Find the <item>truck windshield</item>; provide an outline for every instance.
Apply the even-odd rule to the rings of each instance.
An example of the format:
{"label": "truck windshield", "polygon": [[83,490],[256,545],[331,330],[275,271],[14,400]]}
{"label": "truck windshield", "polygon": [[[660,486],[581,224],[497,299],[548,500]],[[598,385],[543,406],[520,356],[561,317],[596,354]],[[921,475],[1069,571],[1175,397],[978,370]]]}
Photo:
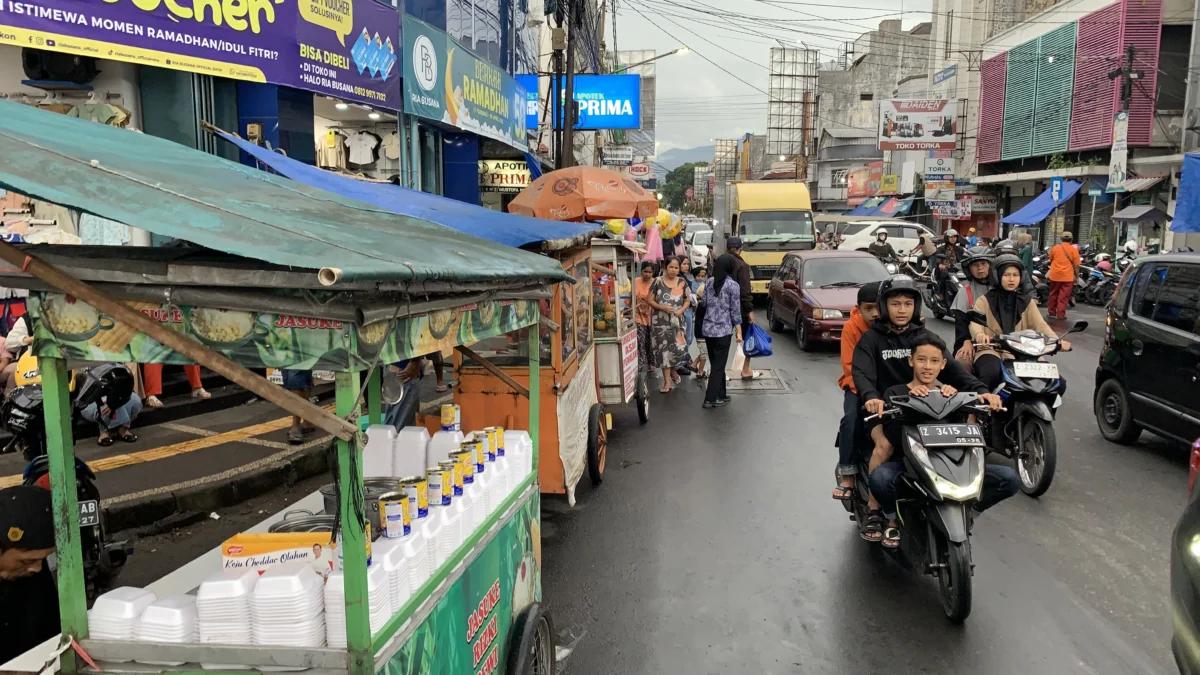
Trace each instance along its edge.
{"label": "truck windshield", "polygon": [[781,239],[801,241],[815,241],[813,216],[809,211],[749,211],[739,214],[739,228],[741,237]]}

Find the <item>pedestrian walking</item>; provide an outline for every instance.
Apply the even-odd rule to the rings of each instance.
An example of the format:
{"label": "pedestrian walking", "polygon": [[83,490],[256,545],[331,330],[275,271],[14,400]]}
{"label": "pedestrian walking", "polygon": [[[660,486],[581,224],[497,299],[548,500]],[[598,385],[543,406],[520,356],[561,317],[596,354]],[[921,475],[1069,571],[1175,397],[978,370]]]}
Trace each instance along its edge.
{"label": "pedestrian walking", "polygon": [[724,372],[733,340],[740,344],[743,339],[741,292],[740,286],[734,278],[735,257],[723,254],[715,262],[713,280],[707,284],[704,293],[703,325],[701,329],[706,341],[710,359],[713,365],[713,372],[708,382],[703,408],[723,407],[731,400],[727,395]]}
{"label": "pedestrian walking", "polygon": [[708,270],[702,267],[696,269],[692,286],[692,295],[696,305],[694,313],[694,333],[699,354],[697,358],[692,362],[691,367],[697,378],[706,378],[706,362],[708,357],[707,344],[703,331],[704,312],[703,308],[706,286],[708,282]]}
{"label": "pedestrian walking", "polygon": [[[144,392],[146,396],[144,402],[147,407],[154,408],[162,408],[165,404],[158,398],[163,394],[162,383],[163,364],[148,364],[142,364]],[[200,366],[196,365],[183,365],[183,370],[191,388],[191,395],[193,399],[205,400],[211,398],[211,394],[202,386]]]}
{"label": "pedestrian walking", "polygon": [[640,266],[640,276],[634,281],[635,293],[635,319],[637,330],[637,338],[639,362],[639,371],[644,372],[652,372],[661,366],[658,357],[652,346],[652,317],[654,311],[650,301],[650,295],[655,277],[655,266],[653,262],[645,261]]}
{"label": "pedestrian walking", "polygon": [[[731,275],[738,285],[740,296],[740,323],[745,331],[754,321],[753,302],[750,267],[741,256],[743,245],[741,238],[735,236],[729,238],[726,245],[727,251],[722,257],[731,257],[733,265]],[[750,366],[750,357],[745,357],[741,373],[741,380],[752,380],[761,376],[760,372],[752,370]],[[721,362],[720,367],[725,367]],[[714,364],[719,363],[714,360]]]}
{"label": "pedestrian walking", "polygon": [[[281,369],[284,388],[307,400],[312,396],[313,380],[312,372],[308,370],[297,370]],[[287,437],[289,444],[296,445],[303,443],[305,433],[316,430],[314,426],[307,424],[305,420],[298,416],[293,415]]]}
{"label": "pedestrian walking", "polygon": [[654,311],[651,324],[652,349],[656,353],[663,372],[664,384],[659,393],[670,393],[672,384],[677,384],[682,380],[673,368],[686,359],[687,351],[683,316],[690,303],[690,290],[687,283],[679,276],[680,260],[675,257],[666,259],[663,276],[655,279],[650,289],[649,302]]}
{"label": "pedestrian walking", "polygon": [[694,316],[697,299],[695,295],[695,278],[691,271],[690,262],[686,256],[679,256],[681,277],[687,285],[687,290],[689,297],[689,306],[685,311],[683,317],[686,345],[685,352],[681,361],[676,364],[677,371],[681,376],[693,371],[690,350],[694,340]]}
{"label": "pedestrian walking", "polygon": [[1073,235],[1069,232],[1063,232],[1060,243],[1050,249],[1048,253],[1050,264],[1049,274],[1050,290],[1047,312],[1050,318],[1065,319],[1067,306],[1071,295],[1081,261],[1078,250],[1073,246]]}

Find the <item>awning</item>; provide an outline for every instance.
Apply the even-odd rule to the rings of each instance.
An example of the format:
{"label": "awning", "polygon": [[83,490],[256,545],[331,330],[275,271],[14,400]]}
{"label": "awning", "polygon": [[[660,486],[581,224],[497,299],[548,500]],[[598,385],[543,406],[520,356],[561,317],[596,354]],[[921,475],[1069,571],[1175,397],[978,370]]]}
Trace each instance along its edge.
{"label": "awning", "polygon": [[1165,222],[1171,220],[1170,216],[1161,210],[1150,205],[1132,205],[1124,208],[1112,216],[1112,220],[1116,221],[1133,222]]}
{"label": "awning", "polygon": [[1133,192],[1137,192],[1146,190],[1162,181],[1166,176],[1158,175],[1160,176],[1149,176],[1127,179],[1124,184],[1124,192],[1128,193]]}
{"label": "awning", "polygon": [[1169,229],[1173,232],[1184,233],[1200,233],[1200,154],[1187,154],[1184,158],[1174,218]]}
{"label": "awning", "polygon": [[857,206],[846,215],[857,216],[870,216],[872,213],[884,200],[883,198],[873,197],[874,198],[869,198]]}
{"label": "awning", "polygon": [[343,281],[439,281],[492,282],[569,279],[557,261],[544,256],[490,242],[420,218],[398,215],[371,205],[261,171],[163,139],[45,111],[17,103],[0,100],[0,187],[218,251],[303,270],[337,268]]}
{"label": "awning", "polygon": [[425,219],[464,233],[501,244],[517,247],[536,242],[574,238],[598,229],[594,224],[556,221],[503,213],[479,206],[390,184],[369,182],[338,174],[312,166],[223,132],[214,132],[282,175],[304,184],[376,206],[391,213]]}
{"label": "awning", "polygon": [[899,198],[895,197],[887,199],[884,203],[877,207],[870,215],[875,216],[901,216],[906,214],[912,206],[914,198],[912,196],[905,198]]}
{"label": "awning", "polygon": [[1075,195],[1081,187],[1081,183],[1074,181],[1064,181],[1060,198],[1057,205],[1053,199],[1049,188],[1032,200],[1029,204],[1015,212],[1001,219],[1002,223],[1020,225],[1031,225],[1041,222],[1059,205],[1063,204]]}

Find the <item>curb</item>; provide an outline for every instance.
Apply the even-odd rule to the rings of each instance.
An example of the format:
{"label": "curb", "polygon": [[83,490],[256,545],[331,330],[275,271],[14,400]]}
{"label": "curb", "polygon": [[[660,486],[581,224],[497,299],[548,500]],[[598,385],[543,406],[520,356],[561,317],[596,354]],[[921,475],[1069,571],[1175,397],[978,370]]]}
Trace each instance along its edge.
{"label": "curb", "polygon": [[171,529],[197,514],[207,514],[242,502],[286,485],[291,485],[327,471],[329,465],[325,444],[300,451],[287,458],[250,470],[226,477],[186,485],[164,493],[134,498],[104,507],[106,530],[113,533],[140,528]]}

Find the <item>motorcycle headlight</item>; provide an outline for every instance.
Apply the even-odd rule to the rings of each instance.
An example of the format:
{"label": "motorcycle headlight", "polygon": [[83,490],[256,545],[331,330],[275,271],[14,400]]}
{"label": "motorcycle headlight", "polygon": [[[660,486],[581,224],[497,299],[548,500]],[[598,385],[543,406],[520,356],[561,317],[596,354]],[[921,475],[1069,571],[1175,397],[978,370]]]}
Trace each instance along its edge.
{"label": "motorcycle headlight", "polygon": [[839,319],[843,317],[842,312],[839,310],[834,309],[814,308],[813,311],[813,318],[818,320],[825,319]]}
{"label": "motorcycle headlight", "polygon": [[1037,357],[1043,355],[1047,350],[1047,343],[1045,338],[1039,337],[1035,338],[1022,338],[1018,341],[1009,342],[1009,347],[1016,351],[1028,356]]}
{"label": "motorcycle headlight", "polygon": [[908,452],[930,479],[941,498],[956,501],[965,501],[978,498],[982,490],[984,460],[981,448],[973,448],[972,452],[975,456],[979,469],[971,483],[965,486],[960,486],[944,478],[937,473],[930,460],[927,449],[919,442],[912,440]]}
{"label": "motorcycle headlight", "polygon": [[886,268],[889,274],[896,274],[898,269],[894,263],[887,263]]}

